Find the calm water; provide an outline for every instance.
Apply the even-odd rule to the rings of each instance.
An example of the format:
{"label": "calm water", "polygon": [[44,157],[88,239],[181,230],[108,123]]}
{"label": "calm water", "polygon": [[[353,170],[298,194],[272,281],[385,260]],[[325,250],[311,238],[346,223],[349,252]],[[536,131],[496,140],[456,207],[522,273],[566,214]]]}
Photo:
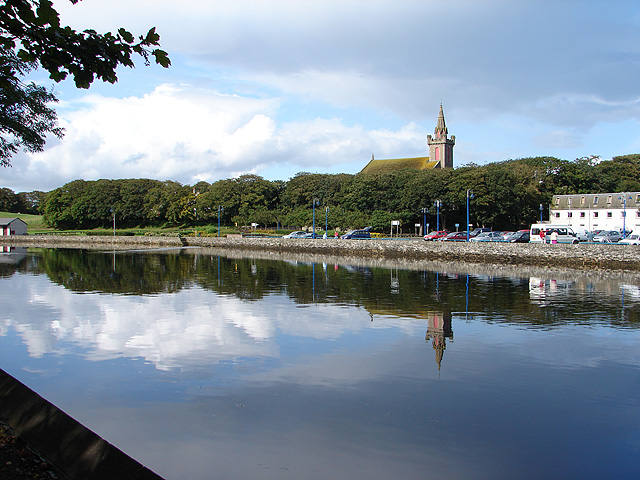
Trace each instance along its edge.
{"label": "calm water", "polygon": [[480,267],[468,272],[452,265],[420,270],[219,256],[210,251],[191,249],[121,253],[72,250],[20,250],[0,255],[0,366],[112,443],[167,479],[353,479],[640,478],[640,282],[635,276],[578,276],[574,273],[511,273],[505,277]]}

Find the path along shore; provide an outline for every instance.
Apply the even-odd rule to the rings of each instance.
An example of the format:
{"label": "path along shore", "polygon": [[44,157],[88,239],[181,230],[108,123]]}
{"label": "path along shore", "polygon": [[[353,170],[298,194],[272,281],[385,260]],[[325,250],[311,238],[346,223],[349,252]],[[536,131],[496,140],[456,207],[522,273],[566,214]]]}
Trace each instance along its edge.
{"label": "path along shore", "polygon": [[227,250],[266,251],[285,253],[324,255],[339,257],[370,258],[409,261],[438,261],[546,267],[564,267],[591,270],[624,270],[640,272],[640,247],[631,245],[601,244],[545,244],[517,244],[493,242],[427,242],[420,239],[381,239],[359,240],[325,239],[300,239],[240,237],[114,236],[26,235],[22,236],[0,237],[0,245],[63,248],[129,249],[142,248],[201,247],[219,248]]}
{"label": "path along shore", "polygon": [[[108,250],[164,249],[199,247],[225,255],[252,256],[279,258],[290,256],[306,256],[314,261],[339,258],[347,263],[376,262],[406,266],[428,263],[446,264],[465,268],[463,264],[473,264],[480,268],[493,268],[504,269],[524,267],[531,269],[560,269],[588,271],[598,276],[624,275],[640,279],[640,246],[594,244],[561,244],[551,245],[531,244],[444,242],[426,242],[420,239],[378,239],[364,240],[255,238],[239,237],[96,236],[37,235],[0,237],[0,247],[77,248]],[[69,478],[127,478],[133,480],[160,479],[157,475],[97,437],[94,443],[80,439],[77,450],[59,449],[60,442],[51,443],[50,439],[79,435],[96,435],[75,423],[72,428],[58,426],[33,430],[31,419],[35,417],[49,419],[51,415],[34,415],[34,411],[23,412],[25,404],[39,412],[54,407],[0,370],[0,382],[11,382],[12,388],[1,385],[0,391],[8,398],[0,397],[0,417],[5,417],[20,436],[24,436],[37,451],[52,461]],[[98,441],[110,455],[96,454],[92,445]],[[43,463],[40,468],[49,473],[50,467]],[[76,461],[79,457],[90,459],[89,463]],[[27,403],[20,395],[26,396],[31,400]],[[11,393],[17,388],[22,394]],[[13,410],[9,407],[14,404],[18,406]],[[23,454],[16,450],[16,457]]]}

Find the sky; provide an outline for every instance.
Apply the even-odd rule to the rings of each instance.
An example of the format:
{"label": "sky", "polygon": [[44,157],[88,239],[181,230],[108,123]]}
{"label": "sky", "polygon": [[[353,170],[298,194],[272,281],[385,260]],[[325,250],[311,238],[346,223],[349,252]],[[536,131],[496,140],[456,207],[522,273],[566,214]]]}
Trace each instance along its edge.
{"label": "sky", "polygon": [[454,167],[536,156],[552,156],[568,160],[594,155],[606,160],[618,155],[640,153],[640,2],[633,0],[259,0],[84,0],[74,6],[67,0],[53,0],[63,24],[104,33],[123,27],[138,35],[155,26],[172,61],[170,69],[138,62],[136,69],[119,68],[117,85],[95,82],[89,90],[77,90],[70,79],[54,85],[42,71],[31,74],[32,81],[53,87],[60,101],[56,107],[65,138],[50,138],[43,153],[15,155],[11,168],[0,168],[0,186],[16,191],[51,190],[77,179],[147,178],[178,181],[185,186],[253,173],[269,180],[287,180],[300,172],[356,174],[374,155],[377,159],[428,156],[426,136],[433,133],[441,103],[449,133],[455,136]]}

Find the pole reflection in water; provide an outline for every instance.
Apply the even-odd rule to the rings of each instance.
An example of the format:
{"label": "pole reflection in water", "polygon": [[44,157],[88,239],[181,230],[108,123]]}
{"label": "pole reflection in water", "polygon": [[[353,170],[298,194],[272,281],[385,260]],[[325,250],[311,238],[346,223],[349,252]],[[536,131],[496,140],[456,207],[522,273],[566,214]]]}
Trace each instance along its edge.
{"label": "pole reflection in water", "polygon": [[98,252],[45,249],[37,252],[3,253],[0,259],[0,356],[2,368],[165,478],[259,478],[296,479],[300,478],[371,479],[439,477],[446,478],[634,478],[637,473],[636,440],[640,425],[638,373],[640,282],[630,273],[602,275],[516,271],[506,277],[504,268],[439,264],[432,269],[338,263],[316,276],[316,261],[213,251],[117,252]]}

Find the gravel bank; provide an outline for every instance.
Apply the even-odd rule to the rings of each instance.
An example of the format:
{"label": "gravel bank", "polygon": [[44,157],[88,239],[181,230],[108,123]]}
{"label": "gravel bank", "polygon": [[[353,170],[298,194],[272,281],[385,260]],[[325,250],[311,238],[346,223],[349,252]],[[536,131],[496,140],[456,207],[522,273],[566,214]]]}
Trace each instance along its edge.
{"label": "gravel bank", "polygon": [[407,261],[440,261],[485,264],[500,264],[547,267],[565,267],[585,269],[604,269],[640,271],[640,249],[636,246],[608,244],[565,244],[549,245],[531,244],[444,242],[427,242],[420,240],[397,240],[375,239],[367,240],[303,239],[229,237],[121,237],[41,235],[29,236],[0,237],[0,245],[113,249],[154,248],[169,248],[194,246],[241,250],[272,251],[283,253],[304,253],[318,255],[396,259]]}

